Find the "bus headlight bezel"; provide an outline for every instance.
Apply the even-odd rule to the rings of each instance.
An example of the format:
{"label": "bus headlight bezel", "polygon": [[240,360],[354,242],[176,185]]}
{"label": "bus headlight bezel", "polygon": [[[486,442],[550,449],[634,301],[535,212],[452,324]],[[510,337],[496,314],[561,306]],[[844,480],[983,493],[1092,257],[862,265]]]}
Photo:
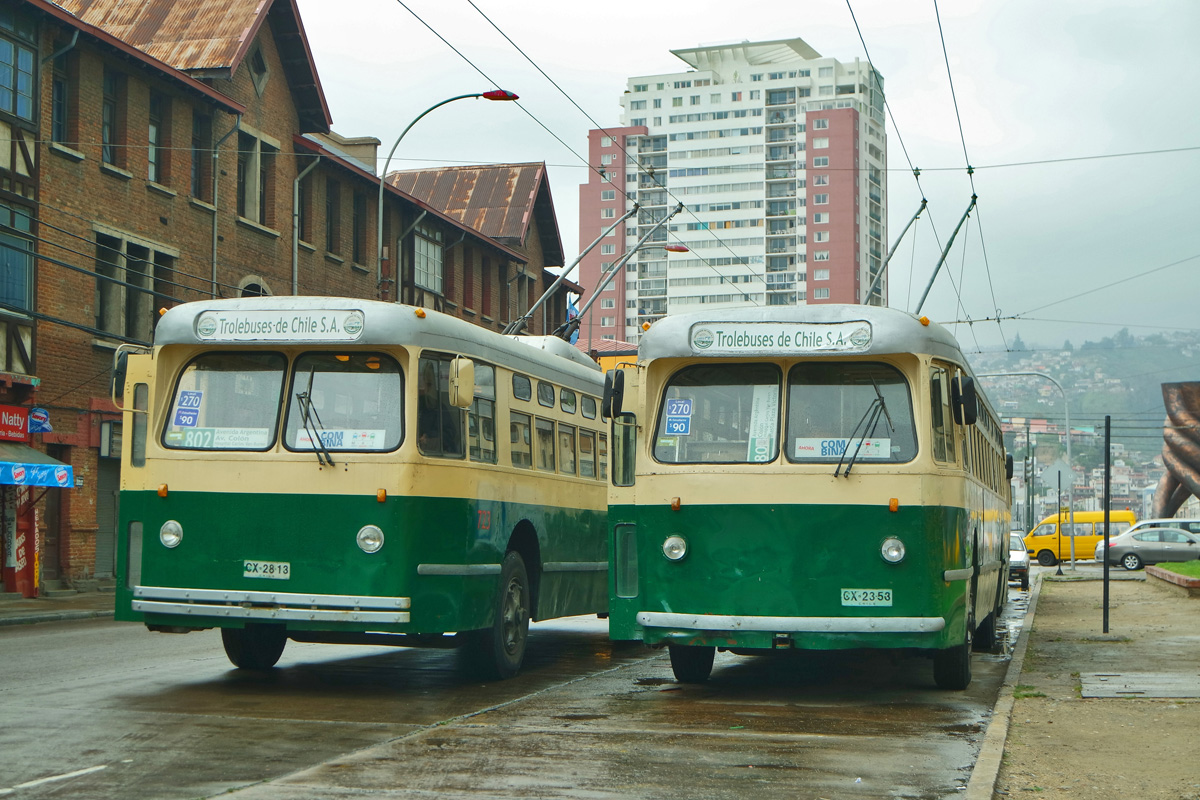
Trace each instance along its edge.
{"label": "bus headlight bezel", "polygon": [[160,528],[159,537],[161,543],[169,549],[173,549],[181,543],[183,536],[183,530],[181,524],[177,521],[172,519],[165,522]]}
{"label": "bus headlight bezel", "polygon": [[377,525],[365,525],[356,533],[356,542],[359,548],[364,552],[370,554],[379,552],[385,543],[385,537],[383,532]]}
{"label": "bus headlight bezel", "polygon": [[675,534],[665,538],[662,546],[662,550],[664,555],[669,561],[678,562],[686,557],[688,550],[687,542],[681,535]]}
{"label": "bus headlight bezel", "polygon": [[906,549],[902,540],[896,537],[889,537],[882,542],[881,547],[881,556],[886,563],[898,564],[904,560],[906,553]]}

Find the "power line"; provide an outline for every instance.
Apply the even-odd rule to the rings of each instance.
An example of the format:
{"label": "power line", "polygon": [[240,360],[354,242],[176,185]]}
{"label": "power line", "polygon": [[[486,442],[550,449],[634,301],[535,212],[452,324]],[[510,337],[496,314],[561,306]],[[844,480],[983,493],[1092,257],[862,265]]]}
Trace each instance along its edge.
{"label": "power line", "polygon": [[[475,4],[471,3],[472,7],[487,21],[527,60],[578,109],[591,121],[596,128],[607,133],[607,131],[594,120],[509,37]],[[400,5],[486,79],[497,85],[494,80],[464,55],[414,11],[401,0],[396,0]],[[603,170],[598,170],[584,159],[519,102],[516,105],[569,151],[603,177]],[[740,256],[711,229],[706,229],[711,237],[720,243],[736,258],[746,263],[746,256]],[[696,258],[701,261],[719,277],[725,277],[703,257],[696,253]],[[757,301],[740,288],[733,286],[746,300],[757,305]],[[667,188],[655,181],[656,186],[662,189],[678,203],[684,205]],[[655,173],[633,160],[639,170],[645,172],[653,179]],[[629,155],[622,143],[618,142],[618,146],[628,161]],[[628,200],[628,196],[623,187],[614,187]],[[694,213],[688,209],[688,213],[698,220]],[[618,137],[611,137],[616,141]]]}
{"label": "power line", "polygon": [[1089,289],[1071,296],[1032,308],[1025,311],[1021,315],[1039,311],[1045,308],[1082,297],[1147,275],[1180,265],[1199,258],[1200,254],[1195,254],[1170,263],[1122,278],[1113,282]]}
{"label": "power line", "polygon": [[[902,138],[897,121],[885,94],[881,92],[885,109],[887,113],[908,166],[923,200],[927,197],[920,180],[921,170],[915,167]],[[847,7],[861,44],[869,66],[872,71],[872,83],[878,85],[878,73],[875,67],[875,62],[871,57],[863,34],[853,10],[850,0],[846,0]],[[926,213],[939,253],[943,247],[934,222],[932,209],[926,207]]]}

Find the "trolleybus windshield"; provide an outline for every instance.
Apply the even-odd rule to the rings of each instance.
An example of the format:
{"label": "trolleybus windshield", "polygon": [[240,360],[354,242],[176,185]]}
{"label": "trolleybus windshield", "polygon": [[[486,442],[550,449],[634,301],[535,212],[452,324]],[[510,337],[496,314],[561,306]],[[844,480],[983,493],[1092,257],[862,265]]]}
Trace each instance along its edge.
{"label": "trolleybus windshield", "polygon": [[378,353],[354,351],[346,353],[309,353],[300,356],[295,363],[283,444],[289,449],[307,451],[315,448],[314,436],[327,451],[388,451],[396,449],[401,443],[403,383],[400,367],[392,357]]}
{"label": "trolleybus windshield", "polygon": [[280,353],[260,352],[256,353],[205,353],[191,361],[180,376],[163,432],[163,445],[169,448],[207,450],[266,450],[274,445],[287,359]]}
{"label": "trolleybus windshield", "polygon": [[772,364],[705,364],[687,367],[672,376],[663,394],[654,449],[655,460],[668,463],[767,463],[775,460],[778,454],[780,369]]}
{"label": "trolleybus windshield", "polygon": [[[900,463],[910,461],[916,456],[916,443],[908,383],[900,372],[890,365],[874,363],[805,362],[792,366],[788,378],[787,458],[795,463],[838,462],[850,447],[850,455],[865,463]],[[884,405],[879,413],[871,414],[881,397]]]}

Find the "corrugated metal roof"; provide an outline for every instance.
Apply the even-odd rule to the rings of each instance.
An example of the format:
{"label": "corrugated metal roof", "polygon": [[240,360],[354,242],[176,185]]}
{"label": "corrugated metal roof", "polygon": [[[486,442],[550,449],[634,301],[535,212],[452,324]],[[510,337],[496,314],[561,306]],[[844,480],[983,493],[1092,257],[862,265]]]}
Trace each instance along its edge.
{"label": "corrugated metal roof", "polygon": [[[374,183],[378,180],[374,175],[363,169],[357,161],[348,159],[331,149],[323,142],[311,136],[294,135],[292,141],[298,148],[320,154],[331,162],[347,170],[351,173],[367,182]],[[393,186],[389,186],[388,191],[398,194],[405,200],[422,209],[426,209],[435,216],[443,219],[449,224],[485,238],[477,230],[466,225],[452,215],[445,213],[433,204],[423,200]],[[497,241],[493,240],[487,243],[494,247],[508,258],[519,263],[528,263],[528,258],[522,253]],[[545,272],[551,282],[555,276],[551,273]],[[570,282],[565,280],[564,285]]]}
{"label": "corrugated metal roof", "polygon": [[256,33],[272,0],[105,0],[57,0],[58,4],[85,22],[101,28],[152,56],[179,69],[232,69],[238,62],[245,42]]}
{"label": "corrugated metal roof", "polygon": [[402,191],[423,200],[490,238],[524,249],[531,221],[537,217],[545,265],[562,266],[562,248],[544,163],[510,164],[448,167],[426,170],[389,172],[385,180]]}
{"label": "corrugated metal roof", "polygon": [[53,0],[56,4],[85,23],[98,28],[154,58],[179,70],[202,76],[230,76],[237,70],[270,12],[274,13],[273,32],[304,131],[328,131],[332,122],[295,0]]}
{"label": "corrugated metal roof", "polygon": [[210,86],[171,66],[149,55],[101,28],[87,23],[52,0],[27,0],[29,4],[65,24],[124,54],[151,69],[156,70],[173,80],[179,81],[183,86],[206,97],[213,102],[223,106],[232,113],[240,114],[245,112],[245,106],[224,95]]}

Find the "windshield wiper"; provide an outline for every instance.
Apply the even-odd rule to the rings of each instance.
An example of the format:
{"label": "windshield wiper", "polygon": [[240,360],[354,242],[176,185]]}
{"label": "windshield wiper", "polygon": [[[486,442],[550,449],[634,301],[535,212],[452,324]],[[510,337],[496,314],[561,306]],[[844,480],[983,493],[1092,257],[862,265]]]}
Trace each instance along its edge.
{"label": "windshield wiper", "polygon": [[315,368],[310,371],[309,383],[307,390],[295,394],[301,411],[304,430],[308,433],[320,465],[334,466],[335,464],[330,453],[320,436],[323,426],[316,411],[312,406],[311,392]]}
{"label": "windshield wiper", "polygon": [[873,377],[870,378],[880,406],[887,421],[889,434],[895,432],[894,424],[886,407],[886,402]]}
{"label": "windshield wiper", "polygon": [[[881,400],[876,397],[870,404],[847,438],[847,444],[835,468],[834,477],[838,477],[839,473],[847,477],[865,440],[881,413]],[[842,465],[850,451],[856,435],[862,429],[862,434],[858,436],[857,443],[854,453],[846,464],[845,473],[841,472]]]}
{"label": "windshield wiper", "polygon": [[[847,439],[847,445],[835,469],[834,476],[838,476],[840,471],[843,476],[848,476],[859,455],[867,437],[873,435],[881,416],[885,417],[889,432],[895,432],[894,424],[886,407],[886,402],[874,379],[870,378],[876,397],[871,403]],[[846,464],[845,471],[841,472],[842,464],[850,450],[851,444],[861,428],[862,432],[858,437],[854,452]]]}

